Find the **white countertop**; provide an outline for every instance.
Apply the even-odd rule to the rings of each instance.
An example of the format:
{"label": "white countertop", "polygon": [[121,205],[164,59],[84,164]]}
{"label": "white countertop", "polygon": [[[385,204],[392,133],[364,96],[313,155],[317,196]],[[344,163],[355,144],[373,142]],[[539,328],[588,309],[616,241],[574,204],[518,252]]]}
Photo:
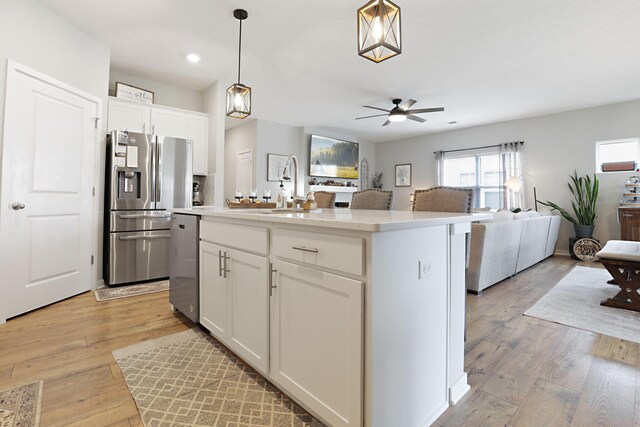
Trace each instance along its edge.
{"label": "white countertop", "polygon": [[448,224],[469,222],[490,219],[492,215],[484,214],[470,214],[433,212],[359,210],[342,208],[330,209],[322,209],[306,212],[274,212],[269,209],[232,209],[205,206],[186,209],[170,209],[171,212],[221,218],[237,219],[264,222],[289,224],[375,232],[427,227]]}

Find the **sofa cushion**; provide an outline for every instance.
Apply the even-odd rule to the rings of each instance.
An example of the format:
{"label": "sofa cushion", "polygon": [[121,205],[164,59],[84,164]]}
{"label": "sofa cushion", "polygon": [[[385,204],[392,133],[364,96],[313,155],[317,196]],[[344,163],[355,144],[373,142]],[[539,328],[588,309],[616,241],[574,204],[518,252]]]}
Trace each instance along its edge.
{"label": "sofa cushion", "polygon": [[499,211],[497,212],[493,212],[492,214],[492,218],[485,220],[479,222],[481,223],[489,223],[505,221],[510,221],[514,219],[514,214],[508,211]]}

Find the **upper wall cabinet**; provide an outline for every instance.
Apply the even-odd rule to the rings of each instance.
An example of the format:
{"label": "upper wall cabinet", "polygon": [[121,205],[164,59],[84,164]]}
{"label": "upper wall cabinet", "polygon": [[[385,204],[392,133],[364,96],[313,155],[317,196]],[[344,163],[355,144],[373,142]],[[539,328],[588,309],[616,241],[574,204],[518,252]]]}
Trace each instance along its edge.
{"label": "upper wall cabinet", "polygon": [[131,132],[146,133],[164,136],[189,139],[193,141],[193,175],[206,175],[208,171],[208,136],[209,124],[208,115],[204,113],[119,100],[115,98],[109,98],[108,131],[119,130],[127,130]]}
{"label": "upper wall cabinet", "polygon": [[126,131],[137,133],[151,133],[151,109],[148,105],[125,102],[117,101],[110,99],[108,109],[108,132],[115,130]]}
{"label": "upper wall cabinet", "polygon": [[152,125],[151,130],[152,134],[170,137],[181,138],[188,138],[188,113],[164,108],[152,107],[151,110],[151,121]]}

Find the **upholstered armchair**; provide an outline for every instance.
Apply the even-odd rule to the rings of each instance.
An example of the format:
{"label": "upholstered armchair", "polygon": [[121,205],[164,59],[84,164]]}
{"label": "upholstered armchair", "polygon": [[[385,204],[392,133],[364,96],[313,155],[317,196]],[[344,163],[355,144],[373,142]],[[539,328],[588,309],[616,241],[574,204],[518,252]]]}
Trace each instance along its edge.
{"label": "upholstered armchair", "polygon": [[336,193],[332,192],[322,191],[316,191],[314,194],[315,200],[318,208],[335,208]]}
{"label": "upholstered armchair", "polygon": [[350,207],[352,209],[383,210],[390,210],[391,208],[393,193],[392,191],[385,191],[377,189],[370,189],[368,190],[354,192],[352,196],[352,201]]}

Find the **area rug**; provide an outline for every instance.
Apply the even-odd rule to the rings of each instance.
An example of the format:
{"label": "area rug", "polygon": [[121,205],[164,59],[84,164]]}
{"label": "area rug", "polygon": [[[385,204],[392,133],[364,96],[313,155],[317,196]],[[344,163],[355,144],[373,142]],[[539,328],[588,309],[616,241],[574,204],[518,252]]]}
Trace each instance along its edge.
{"label": "area rug", "polygon": [[95,297],[98,302],[111,300],[158,292],[169,290],[169,280],[162,280],[162,281],[115,287],[106,287],[100,288],[94,291]]}
{"label": "area rug", "polygon": [[605,299],[613,297],[619,292],[619,287],[605,283],[612,278],[609,273],[604,269],[576,266],[553,288],[524,313],[525,315],[577,328],[634,342],[640,343],[640,313],[628,310],[601,306],[600,302]]}
{"label": "area rug", "polygon": [[13,387],[8,389],[0,390],[0,427],[37,427],[40,423],[43,384],[42,380]]}
{"label": "area rug", "polygon": [[113,351],[114,356],[123,373],[127,385],[136,403],[145,426],[294,426],[322,426],[318,422],[253,370],[241,362],[236,356],[198,328],[192,329]]}

